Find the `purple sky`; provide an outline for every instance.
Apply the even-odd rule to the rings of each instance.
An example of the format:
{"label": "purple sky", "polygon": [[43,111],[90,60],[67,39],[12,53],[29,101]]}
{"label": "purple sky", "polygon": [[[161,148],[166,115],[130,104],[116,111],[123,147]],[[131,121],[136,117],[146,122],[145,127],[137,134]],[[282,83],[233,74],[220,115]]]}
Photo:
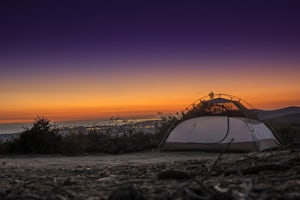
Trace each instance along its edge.
{"label": "purple sky", "polygon": [[156,60],[177,58],[188,59],[201,56],[218,58],[247,56],[262,57],[273,57],[277,55],[289,57],[295,57],[299,55],[300,43],[300,3],[296,1],[173,1],[28,1],[12,1],[1,2],[0,21],[1,25],[0,38],[2,56],[9,61],[37,59],[45,60],[62,59],[78,59],[78,55],[83,59],[89,60],[94,59],[107,61],[118,59],[122,60],[139,59],[152,59]]}
{"label": "purple sky", "polygon": [[[248,1],[244,0],[170,1],[157,0],[121,1],[105,1],[23,0],[8,0],[0,2],[0,94],[0,115],[5,116],[11,113],[11,120],[22,113],[31,113],[26,118],[30,119],[44,109],[44,113],[57,108],[62,110],[72,104],[71,110],[80,106],[80,112],[90,106],[105,106],[115,112],[117,107],[131,109],[138,104],[144,108],[174,104],[172,109],[178,109],[213,90],[232,94],[260,104],[267,108],[292,105],[300,105],[300,82],[298,76],[300,72],[300,1],[292,0]],[[270,95],[273,100],[267,100]]]}

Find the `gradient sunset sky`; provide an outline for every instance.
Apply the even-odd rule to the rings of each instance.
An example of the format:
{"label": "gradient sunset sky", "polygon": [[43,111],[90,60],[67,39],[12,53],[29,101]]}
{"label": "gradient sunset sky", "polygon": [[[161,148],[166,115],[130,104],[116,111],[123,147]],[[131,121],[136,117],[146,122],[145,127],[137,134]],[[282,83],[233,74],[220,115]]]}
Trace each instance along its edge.
{"label": "gradient sunset sky", "polygon": [[295,0],[269,1],[175,1],[152,0],[128,1],[46,1],[11,1],[0,1],[0,123],[31,121],[39,114],[54,120],[64,120],[108,118],[118,113],[120,117],[131,116],[154,115],[158,112],[174,113],[183,109],[195,100],[206,95],[210,92],[232,94],[248,101],[258,109],[271,109],[300,105],[300,2]]}

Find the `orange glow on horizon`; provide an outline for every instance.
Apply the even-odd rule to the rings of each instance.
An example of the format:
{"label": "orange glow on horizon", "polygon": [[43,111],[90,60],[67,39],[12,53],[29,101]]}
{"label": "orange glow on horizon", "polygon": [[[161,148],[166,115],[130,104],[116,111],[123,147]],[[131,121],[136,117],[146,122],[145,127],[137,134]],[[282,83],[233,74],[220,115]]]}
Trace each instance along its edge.
{"label": "orange glow on horizon", "polygon": [[[45,116],[54,121],[62,121],[90,119],[108,119],[113,116],[117,115],[122,118],[135,117],[148,117],[146,116],[157,117],[158,112],[168,113],[172,114],[183,111],[188,106],[197,99],[192,98],[188,99],[162,103],[161,101],[143,102],[135,105],[133,100],[132,104],[124,105],[118,105],[102,106],[102,107],[91,104],[71,105],[66,105],[62,104],[58,106],[53,105],[51,106],[34,106],[34,101],[29,108],[29,106],[21,108],[19,107],[6,109],[1,111],[1,116],[6,116],[1,118],[0,119],[0,123],[26,122],[30,122],[37,116]],[[284,98],[267,98],[263,99],[252,96],[252,98],[244,99],[256,108],[261,109],[272,109],[281,108],[289,106],[300,106],[300,101],[296,100],[291,100]],[[242,97],[237,95],[235,96]]]}
{"label": "orange glow on horizon", "polygon": [[142,71],[130,72],[123,71],[118,73],[108,72],[98,73],[64,74],[35,77],[19,76],[17,82],[6,77],[0,80],[0,90],[1,94],[0,105],[0,123],[32,121],[37,116],[45,116],[52,120],[57,121],[103,118],[108,118],[116,115],[116,113],[122,117],[155,116],[158,112],[169,113],[174,113],[182,111],[194,101],[206,95],[210,92],[230,94],[243,99],[259,109],[273,109],[291,106],[300,106],[300,83],[299,79],[300,69],[291,64],[289,68],[280,65],[272,67],[257,64],[258,68],[248,64],[238,63],[231,68],[222,63],[210,64],[217,69],[213,69],[206,63],[187,63],[188,68],[178,67],[179,63],[168,66],[169,69],[175,68],[170,71],[162,68],[159,72],[151,69]]}

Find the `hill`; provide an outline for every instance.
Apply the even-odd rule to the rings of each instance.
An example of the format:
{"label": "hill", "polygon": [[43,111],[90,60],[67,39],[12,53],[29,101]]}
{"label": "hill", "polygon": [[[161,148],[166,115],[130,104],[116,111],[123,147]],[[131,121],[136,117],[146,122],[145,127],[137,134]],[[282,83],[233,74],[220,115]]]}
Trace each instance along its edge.
{"label": "hill", "polygon": [[290,106],[292,107],[287,107],[285,108],[267,111],[263,110],[255,109],[251,110],[255,113],[256,113],[260,120],[267,120],[265,121],[273,120],[279,123],[282,121],[282,123],[299,123],[300,121],[300,107]]}
{"label": "hill", "polygon": [[277,117],[275,117],[270,119],[264,120],[270,123],[275,124],[275,123],[278,124],[282,123],[283,124],[300,124],[300,113],[293,113],[295,114],[290,114]]}

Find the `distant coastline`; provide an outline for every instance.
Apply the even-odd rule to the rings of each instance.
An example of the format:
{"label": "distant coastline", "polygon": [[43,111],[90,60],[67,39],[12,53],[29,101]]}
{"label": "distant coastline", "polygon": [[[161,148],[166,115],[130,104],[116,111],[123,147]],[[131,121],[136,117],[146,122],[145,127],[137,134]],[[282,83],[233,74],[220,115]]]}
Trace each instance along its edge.
{"label": "distant coastline", "polygon": [[[112,117],[109,119],[98,119],[78,120],[62,121],[54,122],[59,128],[78,127],[91,127],[96,126],[117,125],[121,125],[127,123],[133,123],[146,121],[151,120],[157,120],[160,116],[156,116],[144,116],[128,118],[124,118]],[[288,123],[300,123],[299,114],[300,116],[300,107],[294,106],[287,107],[273,110],[263,110],[257,109],[251,110],[257,114],[260,119],[264,121],[272,121]],[[20,133],[26,127],[30,126],[33,122],[25,122],[23,123],[6,123],[0,124],[0,134],[7,134]],[[169,113],[165,115],[170,115]]]}
{"label": "distant coastline", "polygon": [[[54,122],[59,128],[72,127],[91,127],[95,126],[114,125],[120,125],[126,123],[134,123],[146,121],[151,120],[157,120],[157,119],[153,117],[151,118],[142,118],[122,119],[117,119],[113,118],[109,119],[102,119],[86,120],[62,121]],[[0,135],[3,134],[14,134],[19,133],[24,130],[24,128],[29,126],[33,123],[31,122],[25,122],[21,123],[10,123],[0,124]]]}

